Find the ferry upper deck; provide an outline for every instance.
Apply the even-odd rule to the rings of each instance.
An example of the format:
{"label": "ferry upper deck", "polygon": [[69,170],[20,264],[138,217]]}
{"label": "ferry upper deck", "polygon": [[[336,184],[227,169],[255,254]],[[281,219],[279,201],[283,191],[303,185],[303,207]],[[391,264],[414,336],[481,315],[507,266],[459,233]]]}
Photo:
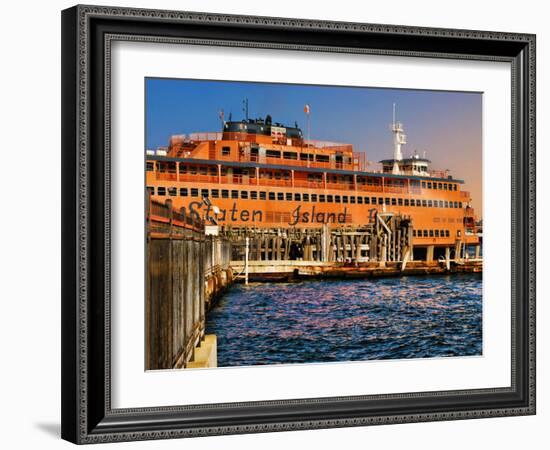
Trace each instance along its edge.
{"label": "ferry upper deck", "polygon": [[437,243],[450,243],[457,237],[474,241],[475,216],[470,204],[470,192],[462,190],[463,180],[453,178],[448,171],[428,170],[429,160],[417,155],[407,159],[401,156],[400,146],[405,142],[402,124],[392,124],[395,140],[394,158],[380,161],[381,169],[375,170],[364,154],[354,152],[353,145],[304,139],[299,127],[289,128],[270,122],[269,116],[264,120],[226,122],[222,132],[171,136],[168,147],[147,152],[147,185],[153,196],[173,198],[177,207],[188,207],[191,202],[207,197],[224,209],[230,209],[235,202],[242,209],[262,212],[262,223],[237,217],[233,224],[247,226],[281,226],[293,223],[293,213],[302,214],[308,207],[316,205],[318,212],[338,214],[344,212],[346,224],[368,223],[370,210],[391,211],[412,216],[419,239],[437,239]]}

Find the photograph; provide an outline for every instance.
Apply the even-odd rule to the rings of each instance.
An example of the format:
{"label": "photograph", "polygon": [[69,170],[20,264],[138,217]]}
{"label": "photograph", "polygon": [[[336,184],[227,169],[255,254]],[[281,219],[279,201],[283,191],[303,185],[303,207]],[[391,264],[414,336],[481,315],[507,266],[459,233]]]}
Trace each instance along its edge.
{"label": "photograph", "polygon": [[[60,173],[60,215],[45,224],[62,229],[41,234],[60,240],[60,308],[51,308],[60,326],[42,314],[34,314],[56,333],[56,368],[40,365],[60,390],[60,436],[74,444],[133,442],[147,448],[147,441],[210,437],[215,446],[248,443],[255,448],[296,448],[368,441],[374,445],[431,448],[446,441],[453,448],[489,445],[515,449],[536,442],[543,420],[537,415],[536,292],[536,176],[537,33],[545,33],[542,16],[518,9],[506,19],[491,6],[461,7],[449,14],[437,5],[371,5],[366,9],[317,4],[315,10],[290,2],[241,6],[214,1],[205,12],[201,3],[128,6],[115,0],[116,6],[64,4],[56,29],[61,71],[42,92],[57,96],[43,104],[59,106],[60,114],[42,112],[41,119],[7,134],[18,140],[46,136],[55,117],[60,123],[60,158],[39,147],[29,154],[61,167],[30,164],[42,177]],[[29,65],[45,54],[28,48],[17,61]],[[32,83],[24,76],[19,84],[31,99]],[[13,350],[22,357],[35,361],[19,344]],[[10,187],[36,189],[37,184],[10,183]],[[23,270],[18,288],[33,279]],[[39,265],[52,270],[57,266],[50,261]],[[21,89],[7,89],[20,100]],[[35,192],[13,198],[36,198]],[[49,201],[37,205],[52,211]],[[25,256],[19,247],[9,254]]]}
{"label": "photograph", "polygon": [[483,356],[483,92],[345,86],[146,77],[144,81],[145,97],[144,199],[145,283],[145,370],[214,368],[284,364],[338,363],[360,361]]}

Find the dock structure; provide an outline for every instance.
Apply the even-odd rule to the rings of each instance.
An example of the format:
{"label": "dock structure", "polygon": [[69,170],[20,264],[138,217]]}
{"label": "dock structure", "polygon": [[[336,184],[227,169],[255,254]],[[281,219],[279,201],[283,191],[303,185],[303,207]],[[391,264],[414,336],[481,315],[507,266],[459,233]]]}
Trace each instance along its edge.
{"label": "dock structure", "polygon": [[[370,223],[359,226],[330,227],[327,223],[317,228],[242,228],[206,226],[198,215],[186,215],[184,209],[176,212],[171,201],[159,202],[149,198],[146,214],[147,221],[146,320],[146,369],[200,368],[217,366],[217,348],[216,335],[205,335],[207,311],[214,305],[215,299],[234,281],[282,281],[307,277],[340,278],[379,277],[415,274],[441,274],[455,272],[482,272],[482,263],[478,246],[470,259],[466,257],[465,244],[459,241],[451,247],[439,248],[432,245],[417,250],[413,244],[413,223],[410,217],[389,213],[374,214]],[[422,255],[422,259],[415,259],[415,253]]]}
{"label": "dock structure", "polygon": [[[415,249],[413,242],[413,224],[410,217],[387,213],[380,213],[373,216],[371,223],[359,226],[347,226],[331,228],[326,224],[318,228],[227,228],[223,230],[224,235],[232,242],[233,249],[231,267],[240,279],[248,279],[263,281],[313,276],[328,277],[372,277],[397,275],[460,272],[480,272],[482,268],[482,260],[479,256],[479,246],[475,248],[475,257],[469,258],[466,252],[466,246],[459,241],[451,247],[437,247],[430,245]],[[422,255],[421,259],[415,260],[415,254]]]}
{"label": "dock structure", "polygon": [[331,228],[326,224],[319,228],[229,228],[222,231],[233,243],[233,260],[238,261],[244,258],[246,238],[249,237],[249,260],[254,261],[269,261],[296,260],[326,262],[337,262],[400,261],[412,251],[412,226],[409,218],[388,214],[377,214],[372,223],[360,226],[351,226]]}
{"label": "dock structure", "polygon": [[206,235],[203,222],[192,216],[186,216],[172,208],[172,203],[168,200],[164,203],[149,200],[147,204],[147,231],[146,316],[146,369],[166,369],[188,367],[215,367],[217,363],[216,352],[216,337],[212,335],[205,335],[205,316],[213,301],[232,281],[232,271],[230,266],[231,252],[231,243],[225,237]]}

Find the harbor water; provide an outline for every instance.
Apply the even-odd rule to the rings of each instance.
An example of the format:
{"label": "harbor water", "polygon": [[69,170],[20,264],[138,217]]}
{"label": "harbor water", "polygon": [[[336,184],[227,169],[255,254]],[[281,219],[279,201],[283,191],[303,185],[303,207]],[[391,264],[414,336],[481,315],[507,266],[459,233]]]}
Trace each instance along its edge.
{"label": "harbor water", "polygon": [[235,284],[222,298],[207,316],[207,334],[217,334],[218,367],[231,366],[420,358],[482,355],[482,276],[478,274],[449,275],[397,277],[393,278],[327,281],[319,280],[288,283],[271,283]]}

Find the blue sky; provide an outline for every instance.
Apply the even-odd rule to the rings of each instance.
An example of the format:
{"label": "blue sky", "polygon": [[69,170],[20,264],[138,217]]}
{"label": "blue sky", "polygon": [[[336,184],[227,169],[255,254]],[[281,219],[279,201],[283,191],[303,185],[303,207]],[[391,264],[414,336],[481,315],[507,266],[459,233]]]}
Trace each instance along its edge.
{"label": "blue sky", "polygon": [[306,103],[311,106],[310,139],[325,140],[354,144],[355,151],[366,152],[370,162],[392,157],[392,135],[389,128],[392,118],[392,104],[397,103],[397,119],[404,124],[408,142],[403,148],[404,156],[409,156],[415,150],[431,159],[433,169],[449,169],[456,178],[464,179],[474,198],[474,206],[481,217],[482,114],[482,94],[478,93],[351,87],[197,80],[147,78],[146,83],[146,145],[148,149],[167,145],[170,135],[209,131],[222,131],[218,112],[223,109],[227,120],[230,112],[234,121],[244,118],[242,107],[243,99],[248,97],[249,117],[254,118],[271,114],[274,121],[292,126],[296,120],[306,135],[306,121],[303,108]]}

